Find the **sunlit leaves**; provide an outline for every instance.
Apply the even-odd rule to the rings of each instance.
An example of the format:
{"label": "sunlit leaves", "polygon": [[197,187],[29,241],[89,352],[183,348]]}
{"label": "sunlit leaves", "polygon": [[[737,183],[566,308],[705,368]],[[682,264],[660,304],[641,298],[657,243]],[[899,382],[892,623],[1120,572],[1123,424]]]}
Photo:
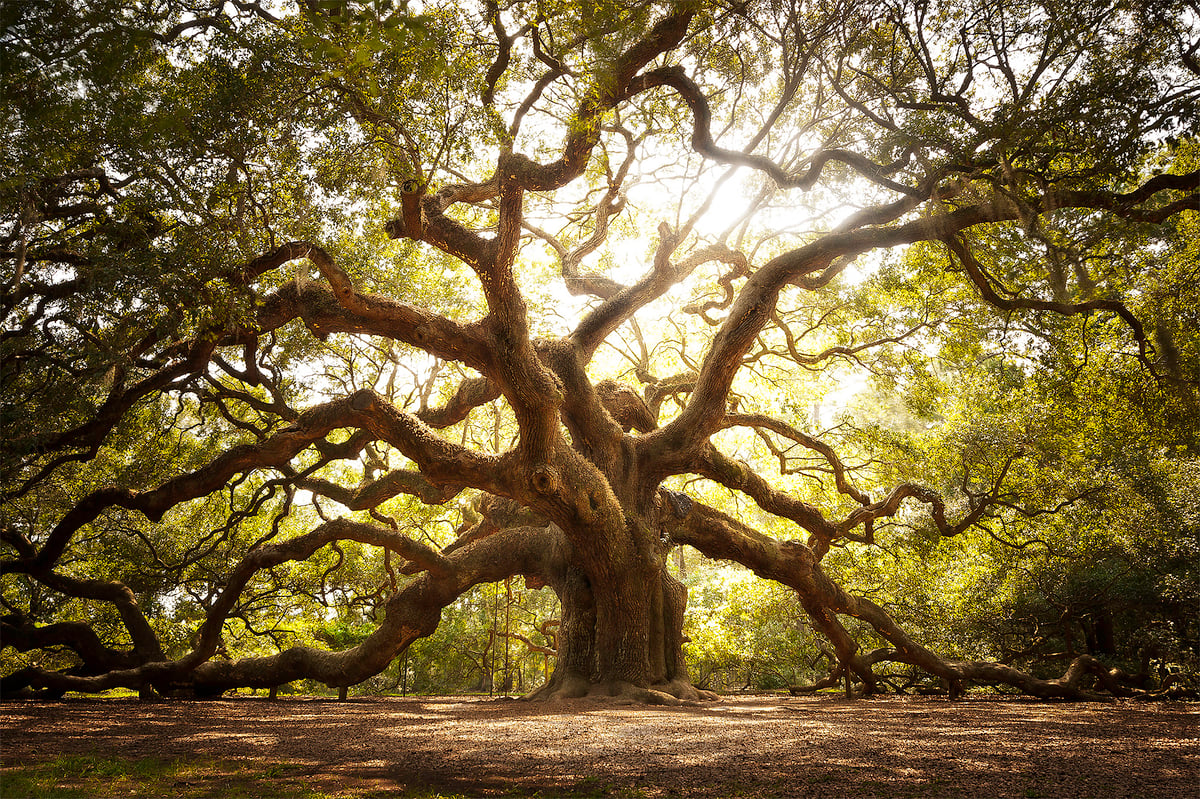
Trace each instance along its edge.
{"label": "sunlit leaves", "polygon": [[701,566],[692,570],[689,579],[689,612],[685,633],[690,640],[685,648],[691,674],[699,686],[714,689],[778,689],[813,681],[822,674],[812,629],[803,618],[792,592],[729,566]]}
{"label": "sunlit leaves", "polygon": [[[1131,3],[756,3],[726,8],[619,2],[413,3],[317,1],[271,10],[255,4],[125,4],[92,0],[73,17],[59,5],[6,15],[4,112],[12,142],[0,157],[4,252],[17,267],[4,284],[6,468],[15,478],[5,568],[44,570],[33,553],[82,496],[107,506],[81,514],[58,566],[76,577],[126,583],[174,655],[186,651],[236,563],[340,516],[371,521],[437,548],[449,543],[467,512],[394,495],[365,512],[348,496],[378,478],[462,447],[509,458],[520,474],[536,415],[538,444],[590,470],[613,530],[583,534],[586,502],[531,499],[522,484],[472,480],[551,514],[577,545],[640,538],[639,559],[667,555],[647,499],[662,481],[782,540],[814,535],[829,570],[956,655],[998,657],[1057,609],[1071,618],[1058,636],[1069,649],[1076,629],[1097,640],[1133,625],[1139,601],[1163,619],[1192,593],[1188,558],[1195,454],[1195,214],[1180,211],[1180,191],[1120,198],[1158,169],[1191,169],[1196,89],[1176,60],[1188,26]],[[222,657],[274,652],[297,643],[339,648],[364,641],[389,595],[410,579],[382,548],[341,542],[255,571],[224,620]],[[721,576],[695,580],[694,662],[771,664],[750,681],[775,685],[796,679],[815,646],[788,593]],[[202,473],[215,457],[297,434],[303,409],[369,389],[433,444],[422,450],[364,425],[361,394],[321,441],[249,464],[166,509],[131,510],[170,479]],[[415,668],[437,686],[495,674],[498,601],[529,625],[550,605],[493,585],[451,608],[454,674],[434,679],[427,651]],[[663,426],[691,405],[703,434],[665,455],[653,448],[690,430],[600,445],[583,428],[607,421],[578,379],[581,369],[643,389]],[[626,304],[575,364],[539,364],[525,335],[563,337],[604,299],[648,275],[646,304]],[[411,420],[450,398],[476,368],[495,383],[463,421],[434,435]],[[698,480],[692,456],[711,444],[741,463],[723,472],[764,475],[771,490]],[[11,579],[4,599],[43,620],[84,617],[94,602],[48,601]],[[907,482],[923,493],[868,531],[836,526]],[[662,19],[678,26],[636,80],[621,59]],[[772,517],[772,500],[807,502],[828,525]],[[99,624],[107,642],[126,643],[111,607]],[[409,312],[456,340],[429,345],[430,329],[398,319]],[[952,523],[973,513],[955,536],[928,506],[943,500]],[[512,184],[534,175],[560,174],[529,181],[518,221]],[[721,414],[773,414],[775,426],[728,417]],[[873,246],[930,238],[885,256]],[[491,256],[520,237],[516,262]],[[812,434],[836,449],[843,463],[811,446]],[[1182,646],[1187,628],[1156,640]],[[405,184],[427,192],[415,210]]]}

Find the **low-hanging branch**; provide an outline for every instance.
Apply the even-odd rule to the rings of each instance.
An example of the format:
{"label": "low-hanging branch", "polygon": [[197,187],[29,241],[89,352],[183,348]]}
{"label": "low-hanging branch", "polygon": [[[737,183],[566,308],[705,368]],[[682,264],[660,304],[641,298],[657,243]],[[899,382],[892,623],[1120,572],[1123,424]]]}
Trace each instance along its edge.
{"label": "low-hanging branch", "polygon": [[[588,20],[486,1],[461,13],[435,3],[419,22],[401,14],[360,27],[354,9],[332,16],[306,3],[285,21],[249,7],[180,26],[167,9],[99,26],[108,37],[139,29],[160,51],[99,75],[88,58],[55,62],[78,97],[15,98],[13,177],[0,190],[20,212],[0,226],[0,246],[18,266],[3,290],[6,396],[17,400],[4,454],[4,647],[54,654],[55,669],[23,659],[0,689],[186,691],[203,694],[311,679],[342,689],[381,672],[473,586],[521,575],[556,592],[562,613],[550,647],[517,630],[505,634],[556,660],[539,699],[592,695],[671,703],[706,697],[690,683],[683,633],[688,591],[667,567],[672,546],[688,546],[787,587],[827,644],[832,673],[878,691],[880,663],[905,663],[961,692],[968,683],[1002,683],[1036,696],[1146,695],[1091,655],[1075,659],[1059,679],[1040,679],[1013,664],[942,658],[935,636],[910,632],[883,598],[848,591],[858,553],[876,554],[875,527],[919,506],[943,538],[986,529],[1012,518],[1037,527],[1100,525],[1099,495],[1006,485],[1074,468],[1123,474],[1124,461],[1154,463],[1125,490],[1173,524],[1173,496],[1154,470],[1179,476],[1184,456],[1160,445],[1192,435],[1186,415],[1156,395],[1136,400],[1145,418],[1128,459],[1023,421],[1078,394],[1081,429],[1096,420],[1083,385],[1057,367],[1070,346],[990,369],[1014,334],[931,322],[999,309],[1013,316],[1115,314],[1134,333],[1142,362],[1111,382],[1133,385],[1159,365],[1144,329],[1152,315],[1165,360],[1187,367],[1170,337],[1187,315],[1166,305],[1145,312],[1112,298],[1117,287],[1147,298],[1187,290],[1185,230],[1200,203],[1200,172],[1182,172],[1195,142],[1173,143],[1197,96],[1167,54],[1100,14],[1066,14],[1014,29],[1012,49],[1037,54],[1027,75],[991,33],[951,27],[914,7],[777,15],[687,3],[590,9]],[[928,373],[944,367],[970,444],[939,428],[889,465],[849,468],[825,435],[801,432],[790,418],[807,389],[788,382],[835,359],[870,364],[932,394],[942,390]],[[1032,233],[1062,216],[1087,229],[1067,246],[1157,259],[1142,275],[1120,263],[1078,277],[1088,300],[1068,303],[1063,260],[1037,261],[1052,237]],[[824,497],[804,495],[718,449],[713,436],[732,427],[753,428],[788,472],[788,452],[801,448]],[[74,28],[44,14],[13,39],[17,86],[32,82],[46,60],[28,47],[90,46]],[[341,651],[294,645],[279,619],[315,607],[305,640],[340,641],[320,624],[372,621],[365,639]],[[697,477],[754,501],[763,529],[671,486]],[[968,242],[995,234],[1032,275],[1026,286],[1003,285]],[[987,427],[1000,418],[1075,459],[1036,458]],[[33,136],[55,114],[103,140],[104,166],[66,130]],[[574,320],[533,303],[562,291],[593,297]],[[187,636],[159,641],[166,606],[198,620]],[[562,285],[525,293],[546,268],[538,238],[551,245]],[[1176,42],[1177,22],[1152,18],[1137,30],[1149,42]],[[416,541],[401,530],[453,528],[449,544]],[[77,622],[80,607],[121,621],[111,632]],[[932,355],[937,345],[988,365],[972,371]],[[846,318],[861,309],[880,320],[870,341]],[[808,335],[842,344],[809,354],[799,343]],[[1132,52],[1119,75],[1105,73],[1105,57]],[[1165,174],[1146,176],[1149,153],[1171,162]],[[951,258],[932,259],[916,244],[945,245]],[[610,276],[587,264],[599,253],[616,265]],[[996,102],[971,89],[986,71]],[[763,531],[794,528],[804,540],[779,540]],[[668,204],[647,200],[650,187],[675,192]],[[1089,350],[1079,371],[1106,374]],[[1129,85],[1155,95],[1138,108]],[[187,45],[191,31],[204,32],[206,49]],[[722,202],[741,190],[744,212]],[[329,518],[335,502],[357,517]],[[787,326],[814,319],[801,337]],[[629,362],[614,366],[605,343]]]}

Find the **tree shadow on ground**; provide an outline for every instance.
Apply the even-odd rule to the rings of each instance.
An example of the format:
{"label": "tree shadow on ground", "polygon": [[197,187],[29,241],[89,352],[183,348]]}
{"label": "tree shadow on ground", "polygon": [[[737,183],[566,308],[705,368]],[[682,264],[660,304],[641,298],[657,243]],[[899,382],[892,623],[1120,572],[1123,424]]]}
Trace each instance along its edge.
{"label": "tree shadow on ground", "polygon": [[66,700],[52,703],[14,702],[1,705],[4,769],[47,761],[65,754],[102,754],[115,758],[207,758],[289,764],[288,778],[331,795],[388,796],[435,790],[459,795],[620,796],[1094,796],[1115,797],[1192,795],[1200,768],[1196,707],[1175,703],[1050,703],[1001,698],[961,700],[893,697],[856,701],[823,697],[788,698],[759,696],[681,708],[622,706],[596,700],[538,703],[451,697],[333,700],[240,698],[210,701]]}

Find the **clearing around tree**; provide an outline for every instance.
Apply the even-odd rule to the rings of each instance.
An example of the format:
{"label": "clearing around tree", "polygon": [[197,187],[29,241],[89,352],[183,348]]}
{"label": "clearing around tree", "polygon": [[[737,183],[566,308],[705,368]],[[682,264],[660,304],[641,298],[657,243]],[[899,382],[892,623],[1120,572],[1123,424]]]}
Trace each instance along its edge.
{"label": "clearing around tree", "polygon": [[[1199,712],[1195,705],[1150,702],[1050,703],[1014,697],[970,697],[953,703],[942,698],[890,697],[858,702],[823,696],[802,698],[760,695],[732,697],[695,706],[657,707],[583,699],[546,703],[455,697],[266,700],[246,698],[206,701],[72,700],[52,703],[10,702],[0,705],[5,784],[111,789],[111,794],[130,795],[135,785],[149,786],[139,795],[342,797],[456,796],[621,797],[1093,797],[1107,799],[1195,796],[1200,772]],[[140,783],[135,766],[113,767],[117,761],[142,764]]]}

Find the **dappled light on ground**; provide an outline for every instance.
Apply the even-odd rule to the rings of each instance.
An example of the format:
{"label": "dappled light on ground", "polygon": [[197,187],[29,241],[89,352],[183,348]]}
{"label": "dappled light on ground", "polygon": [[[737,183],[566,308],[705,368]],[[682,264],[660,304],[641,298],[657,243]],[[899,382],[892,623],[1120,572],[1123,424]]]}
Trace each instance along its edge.
{"label": "dappled light on ground", "polygon": [[447,698],[270,701],[246,698],[203,702],[70,701],[58,703],[5,703],[2,709],[5,771],[75,753],[127,758],[216,758],[291,764],[298,780],[331,796],[385,796],[429,788],[468,796],[517,795],[754,796],[1193,796],[1200,767],[1197,706],[1177,703],[1054,704],[995,698],[972,698],[962,701],[896,697],[855,701],[822,697],[741,697],[706,705],[675,708],[623,707],[590,700],[535,704],[503,700]]}

